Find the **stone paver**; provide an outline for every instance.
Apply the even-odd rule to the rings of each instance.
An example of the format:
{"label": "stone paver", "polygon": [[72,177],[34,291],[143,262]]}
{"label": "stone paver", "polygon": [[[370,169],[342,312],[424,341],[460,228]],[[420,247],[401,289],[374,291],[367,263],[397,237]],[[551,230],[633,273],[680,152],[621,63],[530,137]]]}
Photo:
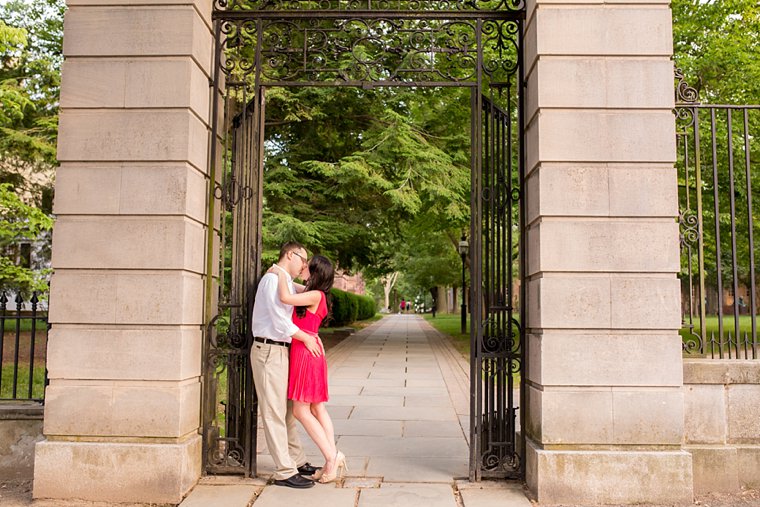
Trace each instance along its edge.
{"label": "stone paver", "polygon": [[254,507],[312,507],[319,506],[342,507],[354,507],[356,503],[357,490],[338,488],[333,484],[317,485],[308,489],[296,489],[284,487],[272,486],[265,488],[261,494],[254,503]]}
{"label": "stone paver", "polygon": [[359,500],[359,507],[419,507],[423,506],[448,507],[457,507],[453,489],[450,484],[395,484],[383,483],[379,489],[361,489]]}
{"label": "stone paver", "polygon": [[348,456],[397,456],[420,457],[441,457],[468,456],[468,449],[462,436],[454,438],[436,437],[376,437],[371,439],[359,436],[341,436],[338,440],[338,447]]}
{"label": "stone paver", "polygon": [[423,436],[432,437],[464,437],[463,429],[458,421],[403,421],[403,437],[419,437]]}
{"label": "stone paver", "polygon": [[435,482],[451,484],[453,478],[468,476],[468,459],[466,455],[456,458],[429,457],[423,458],[418,458],[403,456],[392,456],[390,457],[370,457],[366,475],[373,476],[381,476],[387,482],[414,482],[431,483]]}
{"label": "stone paver", "polygon": [[470,484],[460,484],[459,490],[463,501],[464,507],[499,507],[503,506],[516,507],[531,507],[531,503],[528,499],[522,487],[515,485],[506,485],[502,484],[496,485],[487,483],[482,486]]}
{"label": "stone paver", "polygon": [[250,485],[198,485],[193,489],[192,494],[187,497],[180,505],[180,507],[245,507],[257,492],[263,488]]}
{"label": "stone paver", "polygon": [[432,411],[429,407],[397,407],[392,410],[382,407],[358,405],[353,413],[351,417],[357,419],[382,420],[418,420],[439,421],[456,420],[456,414],[451,406],[445,407],[439,407]]}
{"label": "stone paver", "polygon": [[[459,491],[465,507],[530,507],[521,487],[504,488],[484,487],[467,483],[469,449],[467,440],[469,436],[469,367],[467,361],[438,333],[420,317],[413,315],[391,315],[348,338],[328,352],[330,395],[328,409],[333,419],[338,446],[346,455],[349,469],[343,482],[300,490],[260,484],[271,477],[274,467],[261,433],[258,439],[258,483],[236,484],[239,497],[223,496],[229,499],[228,507],[242,507],[253,501],[253,507],[281,506],[300,507],[457,507]],[[203,501],[212,493],[221,494],[227,486],[219,486],[217,478],[206,478],[190,495],[182,507],[223,505]],[[305,451],[311,463],[321,464],[322,460],[317,448],[300,428]]]}
{"label": "stone paver", "polygon": [[[349,419],[341,420],[333,419],[333,421],[336,433],[343,436],[390,436],[401,437],[405,432],[404,422],[400,421],[373,421]],[[437,436],[453,436],[451,435],[434,435]]]}

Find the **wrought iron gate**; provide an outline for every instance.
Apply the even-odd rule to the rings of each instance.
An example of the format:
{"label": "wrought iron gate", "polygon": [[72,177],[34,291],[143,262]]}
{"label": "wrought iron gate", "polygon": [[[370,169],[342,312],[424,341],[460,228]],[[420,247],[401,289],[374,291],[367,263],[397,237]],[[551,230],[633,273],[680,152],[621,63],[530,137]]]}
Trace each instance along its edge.
{"label": "wrought iron gate", "polygon": [[[248,358],[251,340],[248,321],[260,269],[265,89],[272,87],[335,86],[384,87],[465,87],[471,90],[472,121],[471,264],[472,377],[470,479],[519,476],[523,471],[516,438],[515,374],[520,371],[523,339],[516,308],[515,281],[522,279],[522,191],[523,143],[521,55],[525,0],[343,0],[216,0],[213,16],[216,39],[210,168],[209,217],[221,215],[220,227],[208,239],[204,393],[204,467],[207,472],[256,474],[256,407]],[[219,293],[218,304],[211,295]]]}
{"label": "wrought iron gate", "polygon": [[482,162],[482,168],[474,167],[471,196],[473,238],[480,238],[473,255],[481,263],[473,263],[471,270],[472,287],[481,289],[480,294],[471,293],[472,316],[483,316],[473,319],[471,330],[470,480],[478,480],[482,477],[519,477],[523,472],[517,437],[517,407],[515,401],[515,376],[522,370],[523,328],[518,313],[525,311],[525,305],[515,306],[518,302],[515,291],[516,273],[522,281],[524,255],[521,251],[523,225],[523,164],[520,138],[521,106],[509,83],[504,92],[506,108],[499,108],[493,99],[483,97],[480,106],[473,104],[473,111],[482,110],[481,132],[477,135],[483,139],[482,156],[473,158]]}
{"label": "wrought iron gate", "polygon": [[[713,358],[742,359],[758,359],[760,352],[757,317],[758,289],[756,282],[755,236],[758,232],[757,213],[757,161],[760,156],[760,105],[713,105],[700,103],[697,90],[688,85],[682,72],[676,68],[676,139],[678,148],[679,212],[681,251],[682,310],[684,337],[684,349],[687,353],[709,355]],[[717,321],[717,329],[708,333],[709,320]]]}

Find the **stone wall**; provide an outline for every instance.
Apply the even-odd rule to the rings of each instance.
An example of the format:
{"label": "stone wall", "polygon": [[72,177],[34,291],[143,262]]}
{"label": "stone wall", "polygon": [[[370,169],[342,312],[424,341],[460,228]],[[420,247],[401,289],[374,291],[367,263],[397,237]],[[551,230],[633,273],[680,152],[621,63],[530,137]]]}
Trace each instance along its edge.
{"label": "stone wall", "polygon": [[526,270],[527,312],[526,361],[524,367],[526,422],[526,479],[529,489],[541,504],[593,504],[688,503],[692,500],[691,456],[683,450],[683,398],[680,317],[678,206],[673,98],[672,19],[668,1],[527,0],[524,70],[527,82],[525,117],[527,233],[528,260]]}
{"label": "stone wall", "polygon": [[760,405],[760,360],[729,360],[689,359],[684,361],[685,411],[685,450],[691,452],[693,459],[694,493],[720,492],[735,493],[743,487],[760,489],[760,420],[758,416]]}
{"label": "stone wall", "polygon": [[43,408],[39,403],[30,402],[26,403],[17,403],[0,405],[0,477],[4,480],[32,480],[33,472],[34,450],[35,443],[42,439],[43,416]]}
{"label": "stone wall", "polygon": [[208,226],[210,81],[212,62],[211,4],[206,0],[112,1],[68,0],[65,20],[58,145],[54,211],[57,218],[53,233],[51,284],[47,365],[50,383],[45,396],[44,440],[35,445],[34,497],[115,502],[179,503],[201,475],[201,443],[200,428],[202,331]]}

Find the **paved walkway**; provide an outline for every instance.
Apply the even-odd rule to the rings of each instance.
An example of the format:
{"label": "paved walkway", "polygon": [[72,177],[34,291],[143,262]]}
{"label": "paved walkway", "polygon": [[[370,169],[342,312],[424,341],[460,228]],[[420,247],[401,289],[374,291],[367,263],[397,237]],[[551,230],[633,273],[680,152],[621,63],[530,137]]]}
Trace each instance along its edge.
{"label": "paved walkway", "polygon": [[[342,482],[302,490],[266,485],[274,468],[266,450],[263,435],[259,434],[258,464],[259,478],[204,477],[180,507],[243,507],[252,504],[256,507],[448,507],[530,507],[520,484],[500,482],[469,483],[466,479],[468,472],[468,452],[469,365],[449,342],[420,317],[415,315],[390,315],[346,339],[328,352],[330,396],[328,408],[335,424],[337,444],[347,457],[349,471]],[[302,441],[310,461],[319,465],[323,461],[316,447],[302,430]]]}

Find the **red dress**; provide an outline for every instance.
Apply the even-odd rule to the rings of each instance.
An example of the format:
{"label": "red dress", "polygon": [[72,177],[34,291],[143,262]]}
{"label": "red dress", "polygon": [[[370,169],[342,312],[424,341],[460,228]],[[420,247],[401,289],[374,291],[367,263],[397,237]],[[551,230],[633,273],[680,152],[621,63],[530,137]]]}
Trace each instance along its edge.
{"label": "red dress", "polygon": [[[318,357],[314,357],[300,340],[293,339],[290,351],[290,360],[288,390],[288,399],[309,403],[326,402],[328,398],[327,364],[324,352]],[[323,319],[328,313],[325,295],[321,292],[321,298],[315,314],[307,309],[304,317],[299,319],[294,308],[292,320],[301,330],[311,333],[316,334]]]}

